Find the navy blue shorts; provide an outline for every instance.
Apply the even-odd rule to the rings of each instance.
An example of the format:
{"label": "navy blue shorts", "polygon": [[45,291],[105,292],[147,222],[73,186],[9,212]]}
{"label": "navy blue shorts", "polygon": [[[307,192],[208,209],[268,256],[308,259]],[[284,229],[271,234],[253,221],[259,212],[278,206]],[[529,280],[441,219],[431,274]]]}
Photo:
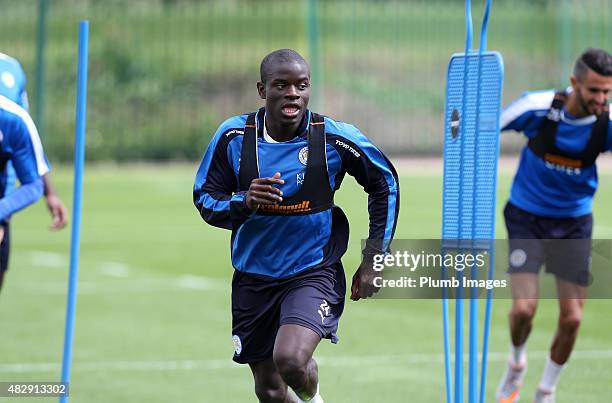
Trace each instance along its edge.
{"label": "navy blue shorts", "polygon": [[340,262],[328,267],[308,270],[286,279],[264,279],[235,270],[232,282],[232,320],[234,351],[233,360],[239,363],[252,363],[261,361],[272,357],[276,335],[280,325],[295,324],[311,329],[322,338],[327,338],[336,344],[337,340],[336,333],[340,316],[343,312],[346,289],[344,270]]}
{"label": "navy blue shorts", "polygon": [[10,246],[10,228],[9,224],[5,222],[5,223],[0,224],[0,227],[3,229],[4,233],[2,241],[0,243],[0,273],[5,273],[8,269],[9,258]]}
{"label": "navy blue shorts", "polygon": [[543,263],[547,271],[564,280],[586,287],[590,281],[589,271],[591,254],[593,218],[591,214],[576,217],[562,218],[555,218],[538,216],[521,209],[508,202],[504,210],[504,214],[508,235],[510,248],[508,273],[538,273]]}

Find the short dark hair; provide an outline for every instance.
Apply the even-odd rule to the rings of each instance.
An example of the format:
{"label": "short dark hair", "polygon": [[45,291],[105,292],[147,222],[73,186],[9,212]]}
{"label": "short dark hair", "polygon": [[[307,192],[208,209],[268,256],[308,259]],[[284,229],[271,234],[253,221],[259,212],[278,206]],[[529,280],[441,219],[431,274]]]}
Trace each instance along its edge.
{"label": "short dark hair", "polygon": [[302,63],[309,68],[309,66],[305,59],[298,53],[291,49],[280,49],[272,52],[265,56],[262,61],[260,67],[260,72],[261,82],[265,84],[269,75],[272,65],[279,63],[286,62],[295,62]]}
{"label": "short dark hair", "polygon": [[606,51],[602,49],[589,48],[577,59],[574,68],[574,75],[579,79],[584,78],[584,77],[589,69],[603,76],[612,76],[612,56]]}

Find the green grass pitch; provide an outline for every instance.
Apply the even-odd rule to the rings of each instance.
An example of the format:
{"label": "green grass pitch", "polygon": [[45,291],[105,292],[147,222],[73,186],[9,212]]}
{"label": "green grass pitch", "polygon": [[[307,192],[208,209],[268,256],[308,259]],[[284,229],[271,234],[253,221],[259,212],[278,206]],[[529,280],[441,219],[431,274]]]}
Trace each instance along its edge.
{"label": "green grass pitch", "polygon": [[[72,402],[240,402],[255,401],[249,368],[232,364],[230,294],[229,232],[208,227],[199,217],[191,202],[192,182],[197,164],[187,165],[151,166],[90,166],[86,167],[80,272],[71,396]],[[325,340],[317,350],[322,396],[329,402],[443,402],[444,394],[440,300],[373,300],[347,303],[339,328],[340,343],[335,346]],[[11,267],[0,300],[0,381],[59,381],[60,374],[69,254],[70,230],[52,234],[46,227],[50,221],[43,202],[13,218]],[[608,402],[612,355],[609,332],[611,301],[593,300],[587,302],[585,315],[575,353],[558,387],[558,402]],[[441,178],[417,168],[401,170],[402,207],[396,238],[439,238]],[[360,239],[367,234],[366,197],[352,178],[347,178],[336,199],[351,220],[351,245],[343,261],[349,280],[358,264]],[[540,376],[557,316],[556,301],[542,301],[529,345],[530,366],[524,390],[526,401],[530,399]],[[495,300],[493,311],[487,401],[491,401],[506,360],[509,341],[507,326],[508,300]],[[595,237],[612,238],[612,174],[602,174],[595,210]],[[71,170],[58,166],[53,176],[61,195],[70,202]],[[500,213],[508,191],[511,173],[504,173],[500,180],[498,200]],[[498,235],[504,238],[505,232],[498,214]],[[53,400],[22,398],[20,402]]]}

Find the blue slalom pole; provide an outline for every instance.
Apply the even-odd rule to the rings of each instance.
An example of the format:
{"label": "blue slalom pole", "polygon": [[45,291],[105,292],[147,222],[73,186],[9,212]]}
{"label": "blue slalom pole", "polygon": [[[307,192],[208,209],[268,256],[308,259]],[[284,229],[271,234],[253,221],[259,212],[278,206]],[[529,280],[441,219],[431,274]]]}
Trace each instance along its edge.
{"label": "blue slalom pole", "polygon": [[[446,287],[442,287],[442,306],[443,328],[444,358],[445,381],[446,401],[448,403],[452,403],[452,387],[451,374],[450,351],[449,323],[448,300],[448,291]],[[445,266],[442,266],[442,273],[441,277],[443,280],[447,279]],[[442,251],[442,255],[444,256],[444,251]]]}
{"label": "blue slalom pole", "polygon": [[491,8],[492,0],[486,0],[485,12],[484,12],[482,28],[481,27],[480,48],[480,54],[486,51],[487,45],[487,39],[488,25],[490,13]]}
{"label": "blue slalom pole", "polygon": [[[486,293],[485,314],[483,332],[483,341],[481,367],[481,374],[479,394],[479,402],[484,403],[485,396],[487,365],[490,328],[490,322],[492,302],[492,290],[488,289]],[[480,87],[482,67],[482,54],[486,51],[487,45],[487,40],[488,24],[490,15],[492,0],[486,0],[486,4],[481,31],[479,53],[479,67],[478,108],[480,105]],[[493,279],[493,270],[495,254],[495,244],[491,241],[488,276],[489,281]],[[475,380],[471,383],[470,393],[473,395],[469,402],[476,402],[476,375],[477,369],[474,365],[474,373],[469,375]],[[495,228],[495,216],[491,217],[493,224],[492,228]],[[492,239],[495,237],[494,230],[491,235]],[[474,355],[478,354],[475,348]]]}
{"label": "blue slalom pole", "polygon": [[[78,268],[80,245],[80,236],[82,197],[82,189],[85,149],[86,109],[87,89],[88,51],[89,22],[84,20],[79,23],[79,38],[77,84],[76,115],[74,166],[75,171],[74,178],[73,213],[70,266],[64,346],[61,381],[69,387],[72,359],[75,312],[76,307]],[[60,403],[68,403],[68,396],[64,395],[60,397]]]}
{"label": "blue slalom pole", "polygon": [[[492,303],[492,290],[488,289],[486,293],[485,313],[484,326],[483,344],[481,368],[481,374],[479,398],[479,403],[484,403],[485,401],[486,378],[487,370],[488,351],[490,330],[490,323]],[[494,277],[495,247],[493,244],[490,254],[489,261],[488,279],[492,280]]]}
{"label": "blue slalom pole", "polygon": [[[468,400],[469,403],[476,403],[477,399],[478,381],[478,360],[477,362],[478,350],[477,342],[478,336],[478,299],[476,287],[471,289],[469,308],[469,333]],[[486,3],[481,30],[479,51],[478,56],[478,80],[475,131],[475,141],[474,166],[478,163],[480,128],[480,113],[482,62],[482,55],[486,51],[487,37],[487,31],[491,5],[491,0],[486,0]],[[473,204],[475,210],[476,206],[476,184],[473,182]],[[471,279],[477,279],[477,269],[472,266],[471,275]],[[472,240],[476,238],[475,231],[475,224],[473,221],[472,226]],[[487,323],[485,323],[484,333],[488,343],[487,327]],[[490,300],[487,305],[490,311]],[[486,355],[483,349],[483,356]]]}
{"label": "blue slalom pole", "polygon": [[[455,372],[454,376],[455,380],[455,390],[454,403],[463,403],[463,347],[464,339],[463,335],[464,325],[464,291],[462,286],[463,278],[463,272],[458,272],[457,278],[460,283],[457,289],[455,309]],[[468,69],[468,56],[472,45],[473,27],[471,11],[471,0],[465,0],[466,35],[463,95],[463,108],[462,115],[465,114],[466,99],[467,95]],[[460,200],[459,215],[459,219],[460,227],[463,220],[462,213],[463,185],[461,182],[459,200]],[[461,143],[461,155],[464,155],[464,140]],[[463,239],[460,229],[458,238]],[[465,125],[465,120],[463,118],[461,126]],[[462,172],[459,177],[463,178]]]}

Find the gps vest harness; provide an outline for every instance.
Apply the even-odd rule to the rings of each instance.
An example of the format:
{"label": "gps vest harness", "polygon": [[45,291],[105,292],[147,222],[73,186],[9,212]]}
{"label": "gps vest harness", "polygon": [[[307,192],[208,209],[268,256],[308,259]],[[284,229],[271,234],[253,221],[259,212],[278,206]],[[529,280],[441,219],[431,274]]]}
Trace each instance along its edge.
{"label": "gps vest harness", "polygon": [[[329,183],[326,154],[326,142],[324,118],[316,113],[310,113],[311,118],[308,127],[308,142],[306,168],[304,181],[295,194],[284,197],[282,202],[274,205],[260,205],[256,213],[264,215],[301,215],[312,214],[330,209],[334,206],[333,200],[334,192]],[[252,181],[260,177],[259,173],[258,154],[257,150],[256,113],[252,113],[248,116],[244,130],[239,172],[240,191],[247,191]]]}
{"label": "gps vest harness", "polygon": [[567,99],[567,92],[557,92],[554,97],[550,110],[540,127],[537,135],[529,140],[528,146],[534,154],[545,161],[559,165],[574,168],[583,168],[592,166],[600,153],[603,151],[607,140],[609,120],[609,105],[605,106],[603,111],[596,120],[591,131],[590,137],[584,150],[578,153],[570,153],[559,149],[556,145],[556,137],[558,125],[561,118],[561,112]]}

